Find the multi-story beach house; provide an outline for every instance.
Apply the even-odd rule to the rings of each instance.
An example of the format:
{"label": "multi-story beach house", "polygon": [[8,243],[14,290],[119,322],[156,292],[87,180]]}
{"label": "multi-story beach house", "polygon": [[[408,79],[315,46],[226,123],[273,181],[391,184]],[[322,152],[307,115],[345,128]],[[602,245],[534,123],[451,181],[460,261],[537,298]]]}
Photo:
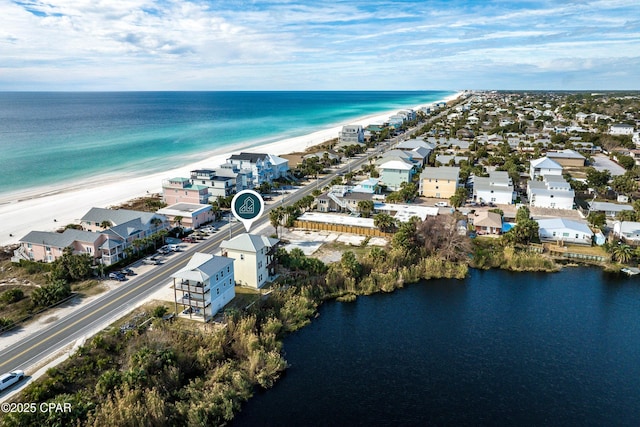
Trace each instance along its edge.
{"label": "multi-story beach house", "polygon": [[209,198],[214,197],[212,198],[228,197],[236,191],[237,181],[237,173],[233,176],[221,176],[213,169],[198,169],[190,171],[191,180],[190,181],[192,185],[199,185],[206,186],[208,189]]}
{"label": "multi-story beach house", "polygon": [[448,199],[455,194],[455,192],[459,185],[459,179],[460,167],[453,167],[443,166],[441,167],[425,167],[420,177],[420,187],[419,191],[422,196],[443,199]]}
{"label": "multi-story beach house", "polygon": [[385,157],[386,160],[378,166],[380,173],[379,181],[389,189],[394,191],[400,189],[403,183],[410,183],[416,170],[416,164],[409,160],[404,160],[399,158],[395,159],[390,159]]}
{"label": "multi-story beach house", "polygon": [[179,203],[158,210],[157,213],[165,216],[171,225],[175,227],[179,226],[189,229],[196,229],[214,220],[215,218],[211,204],[201,204]]}
{"label": "multi-story beach house", "polygon": [[527,186],[527,192],[530,206],[535,207],[559,209],[569,210],[573,209],[575,194],[569,183],[561,176],[553,175],[545,175],[543,181],[533,180],[528,181]]}
{"label": "multi-story beach house", "polygon": [[172,274],[175,304],[175,309],[177,313],[181,312],[199,320],[208,321],[228,303],[235,297],[235,282],[234,259],[202,253],[195,253],[185,267]]}
{"label": "multi-story beach house", "polygon": [[166,217],[160,214],[123,209],[92,208],[80,219],[80,224],[84,230],[104,234],[109,239],[101,245],[99,257],[102,264],[109,265],[126,258],[125,249],[131,246],[135,240],[142,239],[171,226]]}
{"label": "multi-story beach house", "polygon": [[337,185],[332,187],[329,191],[322,194],[317,197],[317,210],[320,212],[346,212],[356,214],[360,213],[358,205],[361,201],[373,201],[373,191],[366,191],[364,187],[357,188],[362,191],[355,191],[356,187]]}
{"label": "multi-story beach house", "polygon": [[361,144],[365,143],[364,130],[361,125],[345,125],[339,133],[338,147]]}
{"label": "multi-story beach house", "polygon": [[263,287],[266,283],[272,279],[275,274],[275,257],[276,247],[280,240],[258,235],[245,233],[228,240],[223,240],[220,246],[222,255],[234,259],[235,275],[236,283],[241,286],[245,286],[258,289]]}
{"label": "multi-story beach house", "polygon": [[71,248],[73,254],[89,254],[96,262],[101,256],[101,248],[108,240],[108,236],[104,234],[87,231],[72,229],[66,229],[63,233],[36,231],[32,231],[19,240],[20,244],[19,248],[15,251],[12,261],[18,262],[22,259],[26,260],[50,263],[62,256],[65,248]]}
{"label": "multi-story beach house", "polygon": [[476,202],[480,202],[500,204],[512,204],[516,196],[511,179],[507,171],[491,171],[488,177],[474,177],[473,182],[473,197]]}
{"label": "multi-story beach house", "polygon": [[226,165],[230,165],[233,167],[237,167],[240,172],[246,171],[250,172],[251,180],[248,187],[257,187],[266,182],[270,182],[274,179],[286,176],[289,169],[287,160],[271,154],[253,153],[241,152],[243,153],[233,155],[227,159]]}
{"label": "multi-story beach house", "polygon": [[535,180],[535,179],[549,175],[562,176],[563,167],[559,163],[552,159],[548,157],[542,157],[542,158],[531,160],[529,173],[531,180]]}
{"label": "multi-story beach house", "polygon": [[209,189],[206,185],[194,184],[191,182],[190,178],[178,177],[164,180],[162,184],[163,192],[163,200],[167,205],[171,205],[180,203],[205,204],[209,202]]}

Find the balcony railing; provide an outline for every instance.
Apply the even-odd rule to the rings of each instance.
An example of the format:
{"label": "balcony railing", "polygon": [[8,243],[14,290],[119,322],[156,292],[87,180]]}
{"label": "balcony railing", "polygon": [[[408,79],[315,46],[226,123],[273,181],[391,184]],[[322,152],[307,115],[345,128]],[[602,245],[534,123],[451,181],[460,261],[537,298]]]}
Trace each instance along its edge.
{"label": "balcony railing", "polygon": [[185,306],[189,306],[199,308],[204,308],[209,306],[210,305],[210,301],[206,301],[191,299],[185,299],[179,298],[176,302]]}
{"label": "balcony railing", "polygon": [[175,289],[192,293],[203,294],[209,292],[210,286],[208,285],[204,286],[200,286],[190,285],[187,283],[184,284],[180,283],[176,283],[175,285]]}

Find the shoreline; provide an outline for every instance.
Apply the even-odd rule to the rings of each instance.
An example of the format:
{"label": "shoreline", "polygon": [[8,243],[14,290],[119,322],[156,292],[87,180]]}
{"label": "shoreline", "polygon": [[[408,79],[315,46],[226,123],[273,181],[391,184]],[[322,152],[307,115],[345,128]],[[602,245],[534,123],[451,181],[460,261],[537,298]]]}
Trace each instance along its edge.
{"label": "shoreline", "polygon": [[[0,246],[17,244],[19,240],[31,231],[53,231],[68,224],[77,222],[91,207],[107,207],[117,205],[135,198],[162,192],[162,180],[178,176],[188,176],[192,169],[216,167],[224,163],[229,156],[240,151],[265,152],[281,155],[302,151],[335,138],[343,125],[358,124],[365,126],[371,123],[383,121],[399,109],[395,109],[354,119],[347,123],[337,124],[305,135],[288,138],[260,145],[256,141],[237,144],[203,153],[203,159],[164,171],[147,174],[137,174],[132,172],[121,174],[113,172],[99,175],[77,184],[71,182],[8,193],[0,196],[0,221],[3,231],[0,235]],[[459,98],[463,92],[458,91],[445,98],[407,108],[418,108],[438,102],[447,102]]]}

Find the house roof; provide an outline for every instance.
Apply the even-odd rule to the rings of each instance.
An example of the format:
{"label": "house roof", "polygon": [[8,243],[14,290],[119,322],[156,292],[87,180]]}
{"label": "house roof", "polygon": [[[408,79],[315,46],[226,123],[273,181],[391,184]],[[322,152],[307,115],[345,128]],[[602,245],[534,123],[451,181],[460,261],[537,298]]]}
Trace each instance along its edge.
{"label": "house roof", "polygon": [[579,153],[573,150],[569,149],[559,151],[555,152],[547,152],[546,156],[550,158],[571,159],[576,159],[585,160],[585,157]]}
{"label": "house roof", "polygon": [[243,233],[229,240],[223,240],[220,245],[221,248],[247,252],[256,253],[260,250],[265,247],[271,248],[277,244],[280,240],[271,238],[265,236]]}
{"label": "house roof", "polygon": [[590,210],[595,211],[621,212],[622,211],[633,211],[633,207],[630,205],[610,203],[611,202],[598,202],[594,201],[589,203]]}
{"label": "house roof", "polygon": [[39,244],[60,248],[68,247],[76,241],[88,243],[94,243],[100,238],[101,234],[99,233],[73,229],[67,229],[62,233],[52,232],[32,231],[22,238],[20,242]]}
{"label": "house roof", "polygon": [[640,234],[640,222],[628,221],[624,221],[620,222],[620,232],[622,233],[633,234]]}
{"label": "house roof", "polygon": [[562,171],[563,167],[555,161],[550,158],[546,157],[542,157],[542,158],[531,160],[531,166],[535,168],[546,169],[558,169]]}
{"label": "house roof", "polygon": [[540,229],[544,229],[548,230],[553,229],[569,229],[578,232],[590,235],[593,235],[593,233],[589,227],[586,222],[582,221],[573,220],[564,218],[549,218],[547,219],[537,219],[538,224]]}
{"label": "house roof", "polygon": [[442,167],[426,167],[423,171],[421,175],[421,179],[426,178],[439,179],[458,180],[459,176],[460,168],[458,167],[440,166]]}
{"label": "house roof", "polygon": [[473,222],[475,226],[483,226],[497,228],[502,229],[502,218],[500,214],[493,212],[485,211],[481,211],[476,214]]}
{"label": "house roof", "polygon": [[269,155],[268,154],[258,153],[250,153],[242,152],[239,154],[234,154],[230,156],[229,160],[233,160],[248,161],[251,163],[256,163],[260,160],[262,160],[269,157]]}
{"label": "house roof", "polygon": [[116,225],[128,222],[135,219],[139,219],[143,224],[147,224],[155,217],[160,217],[160,219],[165,219],[154,213],[123,209],[113,209],[97,208],[93,207],[81,219],[81,221],[90,222],[95,222],[99,223],[103,221],[109,221],[113,224]]}
{"label": "house roof", "polygon": [[272,165],[278,166],[281,165],[288,164],[288,160],[286,159],[273,154],[268,154],[269,159]]}
{"label": "house roof", "polygon": [[381,170],[384,169],[413,170],[414,166],[411,162],[404,160],[398,159],[396,160],[390,160],[383,163],[378,166]]}
{"label": "house roof", "polygon": [[173,278],[178,278],[202,283],[206,282],[209,278],[229,265],[233,264],[234,260],[231,258],[202,253],[195,253],[185,267],[170,276]]}
{"label": "house roof", "polygon": [[208,204],[177,203],[158,210],[157,212],[161,214],[168,215],[176,215],[191,216],[210,210],[212,210],[212,206]]}

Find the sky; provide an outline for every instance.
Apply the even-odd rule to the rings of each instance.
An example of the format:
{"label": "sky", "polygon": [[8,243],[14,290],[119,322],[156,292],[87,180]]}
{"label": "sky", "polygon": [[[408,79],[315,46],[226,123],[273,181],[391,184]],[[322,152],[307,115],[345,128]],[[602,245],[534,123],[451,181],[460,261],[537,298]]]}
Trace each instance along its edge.
{"label": "sky", "polygon": [[495,0],[461,1],[401,0],[389,1],[367,0],[273,0],[269,1],[231,0],[0,0],[0,90],[105,91],[128,90],[450,90],[473,89],[536,90],[640,90],[640,0]]}

